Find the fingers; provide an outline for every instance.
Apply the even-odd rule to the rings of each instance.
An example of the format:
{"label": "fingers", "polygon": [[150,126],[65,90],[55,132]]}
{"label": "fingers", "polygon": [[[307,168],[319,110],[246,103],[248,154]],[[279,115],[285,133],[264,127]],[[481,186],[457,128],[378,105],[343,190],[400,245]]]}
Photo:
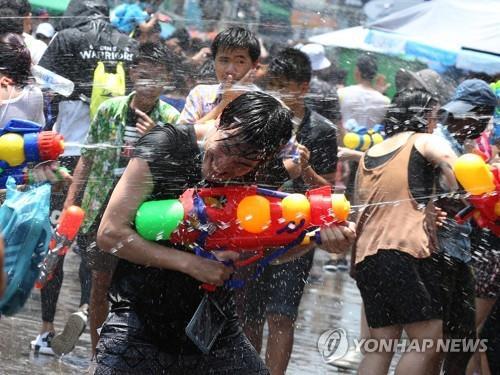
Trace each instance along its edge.
{"label": "fingers", "polygon": [[207,283],[218,286],[222,286],[226,280],[230,279],[234,269],[223,264],[215,261],[207,260],[210,262],[212,262],[214,267],[211,267],[208,277],[206,281]]}
{"label": "fingers", "polygon": [[236,252],[232,251],[213,251],[213,253],[218,260],[221,261],[234,261],[232,262],[239,260],[240,256],[240,254]]}
{"label": "fingers", "polygon": [[351,222],[348,222],[344,225],[338,225],[334,224],[322,227],[320,231],[320,235],[322,243],[321,247],[325,250],[329,252],[336,253],[340,253],[345,252],[348,248],[354,241],[356,236],[355,229],[355,224]]}
{"label": "fingers", "polygon": [[256,73],[256,69],[254,68],[252,68],[240,79],[239,83],[242,84],[254,83]]}
{"label": "fingers", "polygon": [[156,124],[155,123],[147,114],[143,112],[138,109],[134,109],[137,116],[136,128],[139,134],[143,135],[150,131]]}

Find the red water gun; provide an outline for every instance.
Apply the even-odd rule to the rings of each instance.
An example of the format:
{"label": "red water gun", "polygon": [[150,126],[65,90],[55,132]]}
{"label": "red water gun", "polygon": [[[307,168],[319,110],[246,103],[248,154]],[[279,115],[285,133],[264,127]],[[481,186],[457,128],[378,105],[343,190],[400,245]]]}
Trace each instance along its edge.
{"label": "red water gun", "polygon": [[464,188],[470,195],[467,200],[472,204],[458,213],[455,218],[457,222],[462,223],[472,217],[479,226],[488,229],[497,236],[500,236],[500,173],[499,169],[488,166],[480,155],[473,154],[465,154],[457,159],[453,167],[454,172],[457,179]]}
{"label": "red water gun", "polygon": [[84,219],[84,210],[77,206],[71,206],[62,213],[57,227],[50,242],[48,252],[40,267],[40,274],[34,286],[39,289],[44,287],[48,281],[52,279],[54,271],[60,258],[65,255],[71,246],[72,242],[75,238]]}
{"label": "red water gun", "polygon": [[179,199],[145,202],[138,209],[135,220],[136,231],[145,239],[154,241],[163,240],[193,248],[198,255],[214,259],[210,251],[225,250],[244,252],[252,256],[233,264],[237,267],[245,266],[264,258],[264,250],[271,248],[281,248],[273,252],[271,261],[295,246],[313,241],[320,243],[319,227],[329,223],[341,223],[346,220],[350,210],[350,205],[343,194],[332,194],[330,185],[308,191],[305,195],[299,194],[291,194],[250,186],[235,186],[185,190]]}

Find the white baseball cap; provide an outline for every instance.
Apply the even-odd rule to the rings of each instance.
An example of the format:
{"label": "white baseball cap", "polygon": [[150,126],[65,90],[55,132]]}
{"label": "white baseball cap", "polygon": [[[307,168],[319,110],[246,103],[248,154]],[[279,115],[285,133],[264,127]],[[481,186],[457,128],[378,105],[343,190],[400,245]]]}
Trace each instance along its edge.
{"label": "white baseball cap", "polygon": [[55,32],[55,30],[51,23],[40,23],[37,28],[35,34],[35,35],[40,34],[48,38],[52,38],[54,36]]}
{"label": "white baseball cap", "polygon": [[330,67],[331,63],[325,55],[325,50],[322,44],[315,44],[305,44],[298,49],[307,54],[311,62],[311,66],[313,71],[318,71]]}

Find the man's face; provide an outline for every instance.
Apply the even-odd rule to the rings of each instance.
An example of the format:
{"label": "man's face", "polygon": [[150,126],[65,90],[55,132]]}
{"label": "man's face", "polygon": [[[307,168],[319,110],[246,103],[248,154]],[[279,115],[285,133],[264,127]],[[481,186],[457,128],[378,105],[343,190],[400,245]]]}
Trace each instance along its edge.
{"label": "man's face", "polygon": [[170,50],[176,54],[183,54],[184,52],[180,44],[180,42],[178,38],[170,38],[172,39],[168,39],[165,43]]}
{"label": "man's face", "polygon": [[202,167],[203,176],[208,180],[213,181],[224,181],[243,176],[253,171],[261,162],[255,157],[256,153],[249,154],[248,156],[241,156],[242,151],[246,146],[240,144],[236,145],[233,139],[229,138],[234,130],[226,130],[216,129],[213,134],[207,137],[205,144],[205,152]]}
{"label": "man's face", "polygon": [[222,83],[226,81],[231,76],[233,81],[237,81],[244,77],[249,70],[256,67],[256,63],[251,60],[249,53],[247,49],[235,48],[237,49],[219,49],[215,57],[215,70],[218,81]]}
{"label": "man's face", "polygon": [[134,91],[135,89],[137,95],[148,97],[155,100],[159,97],[167,83],[169,78],[169,75],[165,66],[147,62],[138,62],[140,63],[130,69],[130,76],[133,83]]}
{"label": "man's face", "polygon": [[483,111],[472,111],[461,114],[450,114],[446,123],[449,132],[457,138],[462,140],[469,139],[475,139],[479,137],[481,133],[485,130],[491,118],[491,114],[487,114]]}
{"label": "man's face", "polygon": [[267,87],[269,91],[273,91],[278,93],[281,100],[289,107],[293,107],[304,100],[304,95],[308,92],[309,86],[307,83],[299,83],[295,81],[288,80],[282,77],[270,77]]}

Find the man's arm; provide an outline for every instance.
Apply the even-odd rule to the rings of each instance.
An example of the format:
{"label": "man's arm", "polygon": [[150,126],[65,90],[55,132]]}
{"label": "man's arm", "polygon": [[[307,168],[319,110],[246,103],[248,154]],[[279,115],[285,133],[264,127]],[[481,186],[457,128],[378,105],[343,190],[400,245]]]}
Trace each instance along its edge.
{"label": "man's arm", "polygon": [[98,231],[97,240],[99,248],[135,264],[183,272],[202,282],[219,286],[230,277],[233,270],[219,262],[201,258],[190,253],[167,247],[143,239],[131,228],[130,223],[134,222],[136,212],[141,203],[149,196],[153,188],[152,176],[147,161],[139,158],[133,158],[130,162],[113,193],[104,214]]}
{"label": "man's arm", "polygon": [[70,206],[77,204],[76,200],[81,191],[83,190],[90,174],[92,164],[92,160],[85,156],[81,156],[78,161],[77,165],[73,173],[73,180],[69,188],[64,204],[64,210]]}

